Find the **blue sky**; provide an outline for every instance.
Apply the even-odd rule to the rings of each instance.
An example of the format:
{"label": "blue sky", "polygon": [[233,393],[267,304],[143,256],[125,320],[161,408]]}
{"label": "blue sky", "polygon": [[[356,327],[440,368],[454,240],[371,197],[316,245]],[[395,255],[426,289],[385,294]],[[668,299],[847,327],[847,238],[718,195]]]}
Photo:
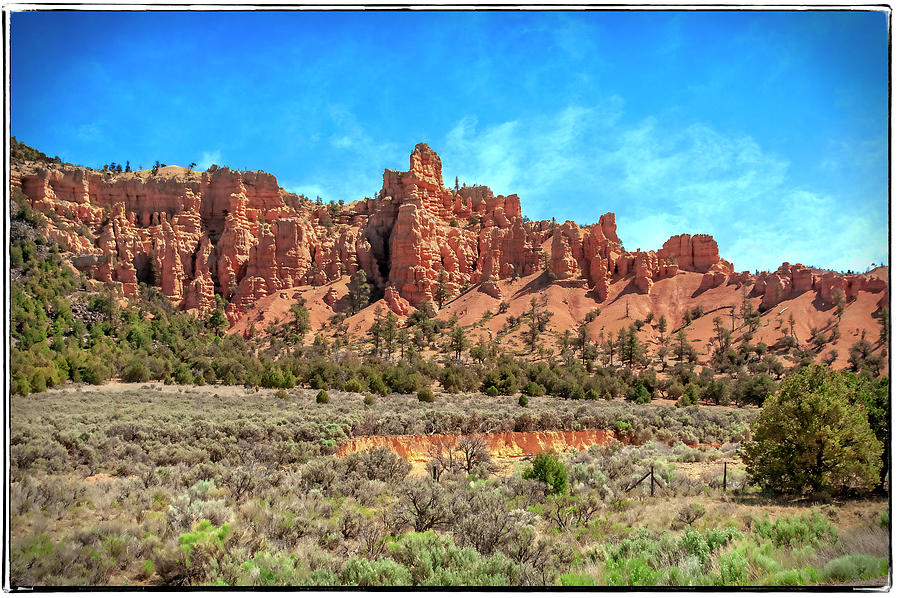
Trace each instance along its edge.
{"label": "blue sky", "polygon": [[886,13],[858,11],[712,12],[416,12],[37,12],[13,14],[11,24],[11,134],[49,154],[93,167],[130,160],[132,165],[210,163],[275,173],[284,188],[331,200],[355,200],[380,190],[383,168],[407,169],[410,149],[426,140],[443,158],[445,183],[487,184],[500,194],[518,193],[526,216],[591,223],[608,210],[616,213],[620,236],[627,249],[657,249],[673,233],[709,233],[718,240],[721,254],[739,269],[775,269],[784,261],[845,270],[888,261],[888,58]]}

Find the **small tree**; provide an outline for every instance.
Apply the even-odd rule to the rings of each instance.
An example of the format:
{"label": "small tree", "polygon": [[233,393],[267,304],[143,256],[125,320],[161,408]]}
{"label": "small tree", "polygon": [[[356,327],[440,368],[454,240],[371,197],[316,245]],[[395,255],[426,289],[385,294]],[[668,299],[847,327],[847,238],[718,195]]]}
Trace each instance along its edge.
{"label": "small tree", "polygon": [[749,480],[770,491],[779,493],[838,492],[849,489],[870,490],[878,482],[880,459],[883,447],[868,424],[865,407],[849,401],[852,389],[843,375],[819,364],[814,364],[785,379],[776,393],[767,397],[760,414],[753,426],[753,438],[740,452],[746,465]]}
{"label": "small tree", "polygon": [[889,311],[888,307],[883,307],[875,314],[881,324],[880,339],[881,342],[887,342],[889,335]]}
{"label": "small tree", "polygon": [[425,387],[417,390],[417,397],[420,402],[433,403],[435,399],[433,391],[430,387]]}
{"label": "small tree", "polygon": [[544,482],[550,489],[552,493],[557,494],[566,493],[568,486],[568,478],[567,471],[564,465],[554,453],[548,452],[544,452],[535,456],[533,467],[526,471],[523,475],[523,479],[535,479]]}
{"label": "small tree", "polygon": [[383,327],[384,323],[383,312],[380,306],[377,306],[375,312],[375,318],[367,333],[372,337],[373,347],[373,353],[376,357],[380,355],[381,349],[381,341],[383,337]]}
{"label": "small tree", "polygon": [[536,350],[538,342],[542,335],[546,331],[550,316],[549,312],[541,311],[538,307],[536,298],[531,298],[530,310],[523,315],[528,325],[526,330],[523,333],[527,345],[532,353]]}
{"label": "small tree", "polygon": [[493,471],[494,467],[492,462],[490,453],[486,444],[482,438],[470,436],[463,436],[456,445],[460,456],[460,466],[469,474],[476,472],[476,470],[481,469],[487,472]]}
{"label": "small tree", "polygon": [[301,337],[300,338],[301,344],[305,335],[311,330],[309,313],[303,300],[300,300],[289,309],[292,317],[291,324],[294,333]]}
{"label": "small tree", "polygon": [[400,520],[413,527],[416,532],[422,532],[449,521],[450,513],[446,495],[442,486],[429,478],[410,478],[404,481],[399,492],[399,500],[396,507]]}
{"label": "small tree", "polygon": [[442,309],[444,302],[449,297],[449,292],[447,288],[447,274],[445,269],[442,266],[439,271],[438,282],[433,294],[434,298],[438,305],[438,309]]}
{"label": "small tree", "polygon": [[348,305],[347,307],[351,314],[355,314],[368,305],[371,293],[371,286],[368,284],[365,272],[360,268],[351,278],[348,288]]}
{"label": "small tree", "polygon": [[[591,340],[587,325],[586,323],[582,323],[579,327],[573,344],[576,349],[581,352],[582,365],[587,366],[587,346],[591,344]],[[568,334],[568,329],[566,331]]]}
{"label": "small tree", "polygon": [[850,362],[852,371],[857,372],[868,371],[876,376],[880,375],[880,371],[884,364],[884,360],[874,352],[874,346],[865,337],[865,331],[863,331],[860,340],[853,344],[850,349],[849,354]]}
{"label": "small tree", "polygon": [[381,333],[384,343],[384,348],[389,359],[391,358],[396,347],[396,343],[398,332],[398,325],[399,319],[392,311],[388,311],[381,324]]}
{"label": "small tree", "polygon": [[461,327],[458,326],[453,328],[451,335],[450,347],[455,353],[456,359],[460,361],[462,352],[469,346],[469,342],[465,334],[465,330]]}
{"label": "small tree", "polygon": [[225,316],[223,311],[221,305],[217,305],[216,309],[212,312],[207,320],[207,327],[215,332],[216,335],[221,336],[222,334],[228,326],[228,321]]}
{"label": "small tree", "polygon": [[488,355],[488,350],[487,346],[483,343],[479,343],[470,350],[470,355],[472,359],[476,360],[479,364],[483,364]]}

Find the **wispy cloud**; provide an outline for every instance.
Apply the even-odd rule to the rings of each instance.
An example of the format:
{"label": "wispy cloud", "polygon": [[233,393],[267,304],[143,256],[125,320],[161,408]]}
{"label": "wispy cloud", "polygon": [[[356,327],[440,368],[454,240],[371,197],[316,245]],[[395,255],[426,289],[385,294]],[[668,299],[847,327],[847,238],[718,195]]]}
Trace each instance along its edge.
{"label": "wispy cloud", "polygon": [[75,134],[78,139],[85,142],[96,142],[101,140],[103,136],[102,124],[95,121],[94,122],[82,124],[77,127]]}
{"label": "wispy cloud", "polygon": [[886,256],[887,211],[864,209],[845,198],[839,199],[791,181],[790,162],[746,135],[729,136],[701,122],[675,128],[660,117],[624,123],[624,102],[616,96],[598,107],[569,106],[546,119],[518,119],[482,127],[475,117],[464,117],[447,134],[442,152],[447,180],[456,175],[467,182],[487,184],[500,194],[519,193],[526,213],[536,218],[571,218],[585,225],[609,210],[617,213],[620,237],[628,248],[658,249],[669,236],[686,232],[713,234],[719,242],[721,254],[739,269],[775,269],[783,260],[834,268],[867,266],[875,256]]}
{"label": "wispy cloud", "polygon": [[204,171],[208,169],[213,164],[223,164],[223,162],[221,150],[216,150],[212,151],[204,151],[202,154],[200,159],[197,164],[197,170]]}

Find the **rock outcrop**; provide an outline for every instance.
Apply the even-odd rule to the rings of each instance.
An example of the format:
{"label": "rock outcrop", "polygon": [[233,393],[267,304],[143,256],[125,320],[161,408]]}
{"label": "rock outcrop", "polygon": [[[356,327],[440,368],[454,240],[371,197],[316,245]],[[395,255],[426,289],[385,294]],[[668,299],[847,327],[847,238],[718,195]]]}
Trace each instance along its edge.
{"label": "rock outcrop", "polygon": [[790,264],[785,262],[773,273],[763,272],[756,276],[753,285],[753,292],[762,296],[761,308],[766,309],[771,308],[786,299],[811,291],[815,291],[817,298],[827,305],[835,305],[841,300],[851,300],[861,291],[876,293],[886,290],[889,284],[884,280],[877,277],[861,274],[840,274],[830,271],[816,271],[800,264]]}
{"label": "rock outcrop", "polygon": [[[546,221],[532,222],[522,217],[518,195],[497,196],[486,186],[445,189],[440,157],[423,142],[411,152],[408,171],[385,170],[378,196],[346,205],[320,205],[279,188],[272,174],[213,167],[203,173],[168,166],[155,173],[104,173],[77,167],[49,167],[36,163],[15,164],[10,183],[24,192],[34,209],[48,216],[45,233],[69,250],[73,265],[95,279],[118,286],[126,297],[135,293],[140,283],[156,285],[178,308],[203,313],[215,308],[217,293],[226,303],[226,314],[232,322],[262,298],[292,287],[330,285],[362,269],[371,285],[383,290],[386,306],[399,315],[406,315],[423,301],[435,301],[439,288],[447,299],[474,288],[500,300],[500,280],[548,271],[549,279],[590,289],[599,301],[607,300],[611,284],[632,277],[637,293],[650,293],[656,281],[686,272],[703,273],[698,292],[726,284],[751,285],[767,308],[792,295],[815,290],[826,303],[864,291],[884,290],[887,283],[874,277],[847,276],[786,264],[773,273],[735,273],[732,265],[720,257],[716,241],[709,235],[676,235],[654,251],[625,252],[616,231],[615,215],[607,213],[591,226]],[[328,306],[343,305],[333,287],[324,297]]]}

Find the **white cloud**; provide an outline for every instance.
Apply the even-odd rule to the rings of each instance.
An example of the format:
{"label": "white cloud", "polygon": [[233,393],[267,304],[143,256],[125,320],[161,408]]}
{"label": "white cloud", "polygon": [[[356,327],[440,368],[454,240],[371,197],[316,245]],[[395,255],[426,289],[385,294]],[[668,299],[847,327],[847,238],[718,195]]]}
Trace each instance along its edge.
{"label": "white cloud", "polygon": [[86,123],[78,126],[75,133],[77,138],[82,141],[89,142],[97,142],[103,138],[103,124],[97,121]]}
{"label": "white cloud", "polygon": [[327,193],[324,187],[318,184],[313,184],[301,182],[295,182],[286,180],[280,182],[283,188],[288,191],[299,195],[303,195],[312,200],[315,200],[318,196],[328,201],[328,199],[325,199]]}
{"label": "white cloud", "polygon": [[886,204],[883,219],[848,201],[794,184],[789,160],[763,147],[752,136],[728,136],[701,122],[680,128],[653,116],[633,123],[623,123],[624,101],[614,96],[601,105],[590,107],[571,105],[546,118],[513,120],[482,126],[474,116],[461,119],[448,133],[441,151],[447,181],[458,175],[461,182],[486,184],[499,194],[519,193],[525,213],[535,218],[571,218],[582,224],[593,222],[605,211],[616,211],[620,237],[628,248],[656,249],[671,235],[683,233],[709,233],[719,241],[721,254],[739,269],[775,269],[785,260],[832,268],[861,267],[887,252]]}
{"label": "white cloud", "polygon": [[196,169],[199,171],[206,171],[212,164],[223,165],[223,160],[221,150],[217,150],[213,151],[204,151],[202,154],[200,159],[197,164]]}

